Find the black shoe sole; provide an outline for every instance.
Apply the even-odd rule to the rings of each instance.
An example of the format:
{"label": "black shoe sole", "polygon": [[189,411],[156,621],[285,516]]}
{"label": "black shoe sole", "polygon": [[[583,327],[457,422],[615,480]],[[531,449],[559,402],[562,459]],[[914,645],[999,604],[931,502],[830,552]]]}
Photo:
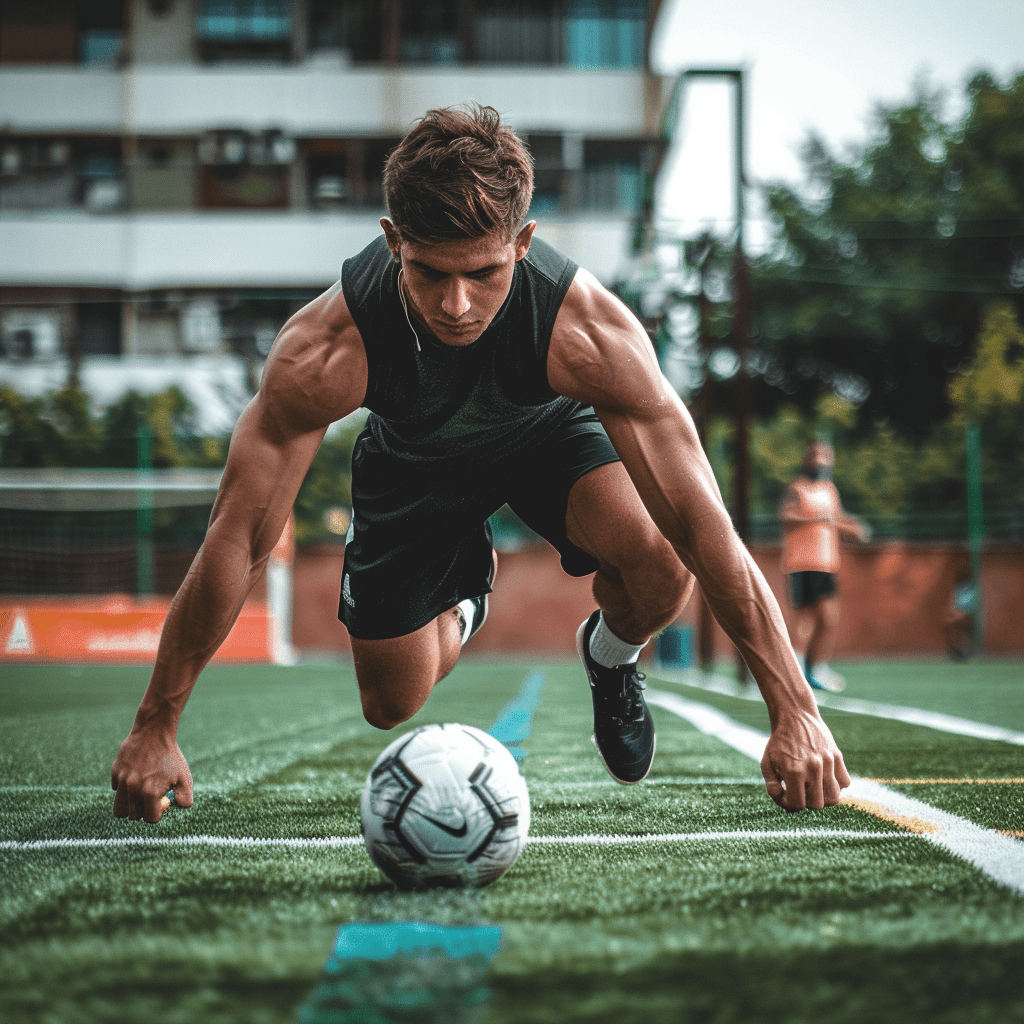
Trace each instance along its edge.
{"label": "black shoe sole", "polygon": [[623,779],[616,775],[609,766],[602,753],[596,740],[596,736],[593,732],[590,739],[607,771],[615,781],[623,785],[634,785],[644,780],[649,774],[653,766],[653,762],[656,751],[656,734],[652,745],[651,760],[646,770],[643,775],[636,779],[631,780]]}

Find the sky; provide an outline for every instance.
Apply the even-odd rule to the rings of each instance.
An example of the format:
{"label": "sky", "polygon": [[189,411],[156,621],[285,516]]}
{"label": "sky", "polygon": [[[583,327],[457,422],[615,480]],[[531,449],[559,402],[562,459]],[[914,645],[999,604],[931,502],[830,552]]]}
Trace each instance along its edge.
{"label": "sky", "polygon": [[[802,180],[799,149],[811,129],[822,135],[836,152],[870,137],[871,113],[877,103],[895,104],[910,100],[917,79],[946,91],[951,116],[962,110],[963,86],[976,70],[987,69],[1003,84],[1024,68],[1024,0],[667,0],[651,47],[654,70],[671,76],[688,67],[745,68],[747,176],[755,182],[779,178],[797,184]],[[707,80],[690,85],[658,201],[663,227],[689,237],[710,226],[725,235],[735,218],[731,87],[723,80]],[[748,190],[745,238],[749,252],[758,250],[765,240],[764,223],[753,190]]]}

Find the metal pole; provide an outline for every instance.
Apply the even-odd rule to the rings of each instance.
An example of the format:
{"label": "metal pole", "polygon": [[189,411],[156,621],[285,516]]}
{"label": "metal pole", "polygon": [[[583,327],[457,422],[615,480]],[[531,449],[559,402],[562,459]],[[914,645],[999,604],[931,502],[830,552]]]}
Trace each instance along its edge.
{"label": "metal pole", "polygon": [[[153,591],[153,563],[154,559],[153,544],[153,492],[140,486],[137,491],[137,592],[141,595],[151,595]],[[137,468],[140,475],[147,474],[152,470],[151,431],[147,424],[141,424],[136,431],[137,453]]]}
{"label": "metal pole", "polygon": [[[700,602],[697,612],[697,659],[701,671],[706,674],[712,673],[715,667],[714,642],[714,618],[707,600],[701,591],[699,598]],[[697,401],[697,429],[702,446],[707,450],[708,433],[714,408],[714,377],[707,371]],[[699,321],[699,342],[706,366],[710,350],[710,340],[708,336],[708,324],[710,317],[710,302],[707,296],[705,283],[707,260],[706,255],[700,264],[700,291],[698,299]]]}
{"label": "metal pole", "polygon": [[966,473],[968,508],[968,537],[974,594],[973,632],[977,653],[983,652],[982,556],[984,537],[984,527],[982,497],[981,452],[981,439],[980,426],[968,423],[965,433]]}

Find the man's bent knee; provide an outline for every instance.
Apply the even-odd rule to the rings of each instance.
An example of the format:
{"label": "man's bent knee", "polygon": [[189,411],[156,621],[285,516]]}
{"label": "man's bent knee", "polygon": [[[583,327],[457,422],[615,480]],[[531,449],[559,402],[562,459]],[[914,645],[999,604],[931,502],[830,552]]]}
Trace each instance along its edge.
{"label": "man's bent knee", "polygon": [[671,623],[682,612],[692,593],[695,581],[694,577],[682,563],[671,544],[659,535],[648,545],[645,558],[636,566],[631,574],[633,578],[642,580],[645,593],[645,603],[652,617],[662,620],[664,625]]}
{"label": "man's bent knee", "polygon": [[377,729],[390,730],[411,718],[422,706],[423,700],[410,699],[410,695],[394,694],[383,694],[375,689],[371,690],[363,689],[360,694],[363,714],[366,721]]}

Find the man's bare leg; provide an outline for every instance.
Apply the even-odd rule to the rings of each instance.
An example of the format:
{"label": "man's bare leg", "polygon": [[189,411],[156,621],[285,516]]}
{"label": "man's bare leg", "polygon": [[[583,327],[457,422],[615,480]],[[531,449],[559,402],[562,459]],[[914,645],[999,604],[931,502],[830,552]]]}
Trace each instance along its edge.
{"label": "man's bare leg", "polygon": [[820,599],[813,608],[814,618],[814,627],[808,646],[805,660],[810,677],[825,690],[842,690],[845,686],[845,679],[829,667],[829,663],[834,650],[840,614],[840,605],[838,596],[833,595]]}
{"label": "man's bare leg", "polygon": [[364,716],[369,723],[380,729],[391,729],[412,717],[424,704],[436,683],[450,672],[457,661],[461,648],[461,619],[453,607],[415,632],[400,637],[376,640],[352,639],[353,656]]}
{"label": "man's bare leg", "polygon": [[653,720],[643,696],[643,678],[635,662],[652,633],[668,625],[679,614],[693,587],[693,578],[651,520],[621,463],[611,463],[593,470],[577,482],[571,492],[567,512],[567,532],[571,541],[597,558],[599,565],[592,588],[601,610],[588,618],[577,632],[577,647],[589,682],[594,711],[593,741],[611,776],[623,784],[641,782],[652,766],[656,742]]}
{"label": "man's bare leg", "polygon": [[809,650],[811,638],[816,626],[816,610],[812,607],[802,606],[793,610],[793,627],[791,639],[795,651],[800,659],[804,658]]}
{"label": "man's bare leg", "polygon": [[[364,716],[369,723],[380,729],[390,729],[409,719],[423,706],[434,686],[452,670],[460,655],[464,635],[468,634],[465,612],[457,606],[448,610],[415,632],[399,637],[377,640],[352,639],[353,656]],[[492,550],[493,567],[490,578],[492,583],[497,571],[498,554]]]}
{"label": "man's bare leg", "polygon": [[837,596],[829,596],[819,600],[814,607],[814,624],[807,648],[807,657],[810,664],[826,663],[831,659],[834,649],[840,613],[839,600]]}
{"label": "man's bare leg", "polygon": [[570,494],[567,511],[567,534],[572,542],[598,559],[600,566],[593,580],[593,592],[609,628],[621,639],[635,645],[645,644],[654,633],[668,625],[678,616],[692,592],[695,579],[682,564],[671,545],[662,535],[647,512],[621,463],[615,462],[598,467],[577,481]]}

